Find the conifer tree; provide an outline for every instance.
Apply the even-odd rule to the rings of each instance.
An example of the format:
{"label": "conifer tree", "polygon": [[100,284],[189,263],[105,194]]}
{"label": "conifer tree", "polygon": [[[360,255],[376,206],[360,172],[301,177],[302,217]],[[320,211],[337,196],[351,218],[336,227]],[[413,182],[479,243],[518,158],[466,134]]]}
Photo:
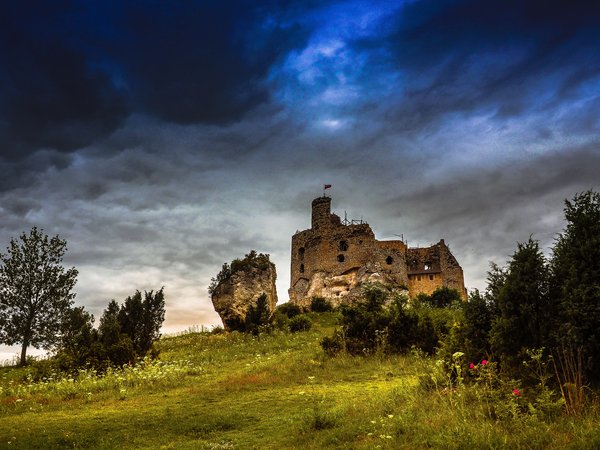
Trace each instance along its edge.
{"label": "conifer tree", "polygon": [[565,201],[565,218],[567,222],[566,228],[559,236],[553,249],[553,257],[551,263],[551,293],[558,303],[560,314],[557,314],[557,337],[563,345],[573,350],[579,348],[583,351],[584,361],[588,378],[596,382],[600,382],[600,193],[589,191],[575,195],[572,201]]}
{"label": "conifer tree", "polygon": [[495,319],[492,327],[490,339],[493,350],[503,357],[508,365],[516,364],[524,349],[540,348],[547,344],[548,318],[548,271],[545,259],[539,248],[539,243],[530,237],[526,243],[518,243],[518,247],[508,265],[503,282],[497,294],[497,305],[498,315]]}

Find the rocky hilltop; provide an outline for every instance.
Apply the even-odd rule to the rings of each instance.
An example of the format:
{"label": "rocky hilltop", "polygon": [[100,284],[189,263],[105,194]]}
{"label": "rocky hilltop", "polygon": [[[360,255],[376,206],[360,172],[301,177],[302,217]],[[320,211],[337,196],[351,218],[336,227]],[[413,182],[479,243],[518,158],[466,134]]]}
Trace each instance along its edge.
{"label": "rocky hilltop", "polygon": [[305,291],[305,296],[295,299],[295,303],[304,308],[309,308],[313,297],[323,297],[329,300],[335,306],[345,303],[349,303],[362,296],[364,286],[368,284],[378,284],[392,291],[400,292],[406,294],[408,293],[407,287],[399,283],[382,269],[379,265],[369,263],[362,267],[357,268],[338,275],[334,273],[323,271],[314,271],[308,280],[303,280],[304,283],[297,287]]}
{"label": "rocky hilltop", "polygon": [[224,264],[222,270],[212,282],[209,288],[213,305],[220,317],[226,330],[231,331],[242,329],[248,312],[251,307],[256,308],[258,299],[262,294],[266,295],[269,311],[273,312],[277,303],[276,280],[276,267],[269,259],[269,255],[252,251],[242,259],[235,259],[230,265]]}

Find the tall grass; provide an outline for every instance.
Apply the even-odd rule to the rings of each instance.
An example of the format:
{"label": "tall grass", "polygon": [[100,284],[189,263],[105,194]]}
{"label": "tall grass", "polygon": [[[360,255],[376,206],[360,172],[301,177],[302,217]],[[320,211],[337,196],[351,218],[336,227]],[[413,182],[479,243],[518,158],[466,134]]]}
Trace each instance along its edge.
{"label": "tall grass", "polygon": [[[514,448],[597,448],[600,444],[598,404],[591,400],[576,418],[543,406],[557,400],[498,379],[493,361],[483,365],[479,362],[475,373],[463,366],[458,355],[456,362],[464,371],[459,378],[445,379],[447,374],[436,360],[415,352],[405,355],[356,357],[343,354],[334,358],[325,356],[319,344],[324,335],[331,334],[336,314],[311,315],[314,325],[310,331],[297,333],[275,332],[269,335],[213,334],[202,330],[162,339],[159,344],[160,359],[109,371],[103,375],[85,370],[72,377],[54,373],[36,382],[27,369],[0,368],[0,448],[295,448],[310,449],[333,448]],[[521,388],[519,397],[512,392],[514,388]]]}

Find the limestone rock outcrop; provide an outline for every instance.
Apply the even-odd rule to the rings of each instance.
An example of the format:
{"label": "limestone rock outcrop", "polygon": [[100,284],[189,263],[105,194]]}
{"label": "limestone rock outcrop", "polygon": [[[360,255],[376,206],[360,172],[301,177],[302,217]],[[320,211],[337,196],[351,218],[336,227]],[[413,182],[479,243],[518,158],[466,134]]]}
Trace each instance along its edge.
{"label": "limestone rock outcrop", "polygon": [[230,331],[242,329],[249,309],[256,306],[258,298],[264,293],[267,298],[267,304],[271,313],[275,310],[277,302],[276,281],[276,267],[269,259],[269,254],[258,254],[253,251],[240,260],[236,259],[229,265],[225,264],[223,268],[209,289],[213,305],[220,317],[226,330]]}
{"label": "limestone rock outcrop", "polygon": [[309,279],[304,279],[304,285],[297,287],[306,293],[303,297],[295,299],[295,303],[304,308],[309,308],[313,297],[323,297],[329,300],[333,306],[337,306],[343,303],[349,303],[360,297],[364,286],[370,284],[379,284],[391,291],[408,294],[408,291],[406,286],[397,282],[394,278],[384,272],[381,267],[371,264],[366,264],[365,266],[352,269],[340,275],[333,273],[322,271],[316,271],[311,275]]}

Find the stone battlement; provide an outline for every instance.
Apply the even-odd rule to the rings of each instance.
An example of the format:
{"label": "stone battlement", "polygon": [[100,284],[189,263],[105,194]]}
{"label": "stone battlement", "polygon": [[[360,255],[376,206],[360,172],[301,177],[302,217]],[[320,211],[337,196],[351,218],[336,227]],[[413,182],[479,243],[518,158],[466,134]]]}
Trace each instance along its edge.
{"label": "stone battlement", "polygon": [[289,290],[290,302],[308,307],[313,296],[320,296],[330,299],[335,305],[351,299],[360,294],[360,285],[370,282],[379,282],[392,288],[407,291],[411,297],[421,292],[430,294],[439,287],[444,286],[458,290],[465,299],[466,294],[462,269],[446,245],[443,239],[433,246],[425,248],[408,248],[402,240],[377,241],[369,223],[343,224],[337,215],[331,213],[331,197],[323,196],[312,200],[311,228],[298,232],[292,236],[291,256],[291,285]]}

